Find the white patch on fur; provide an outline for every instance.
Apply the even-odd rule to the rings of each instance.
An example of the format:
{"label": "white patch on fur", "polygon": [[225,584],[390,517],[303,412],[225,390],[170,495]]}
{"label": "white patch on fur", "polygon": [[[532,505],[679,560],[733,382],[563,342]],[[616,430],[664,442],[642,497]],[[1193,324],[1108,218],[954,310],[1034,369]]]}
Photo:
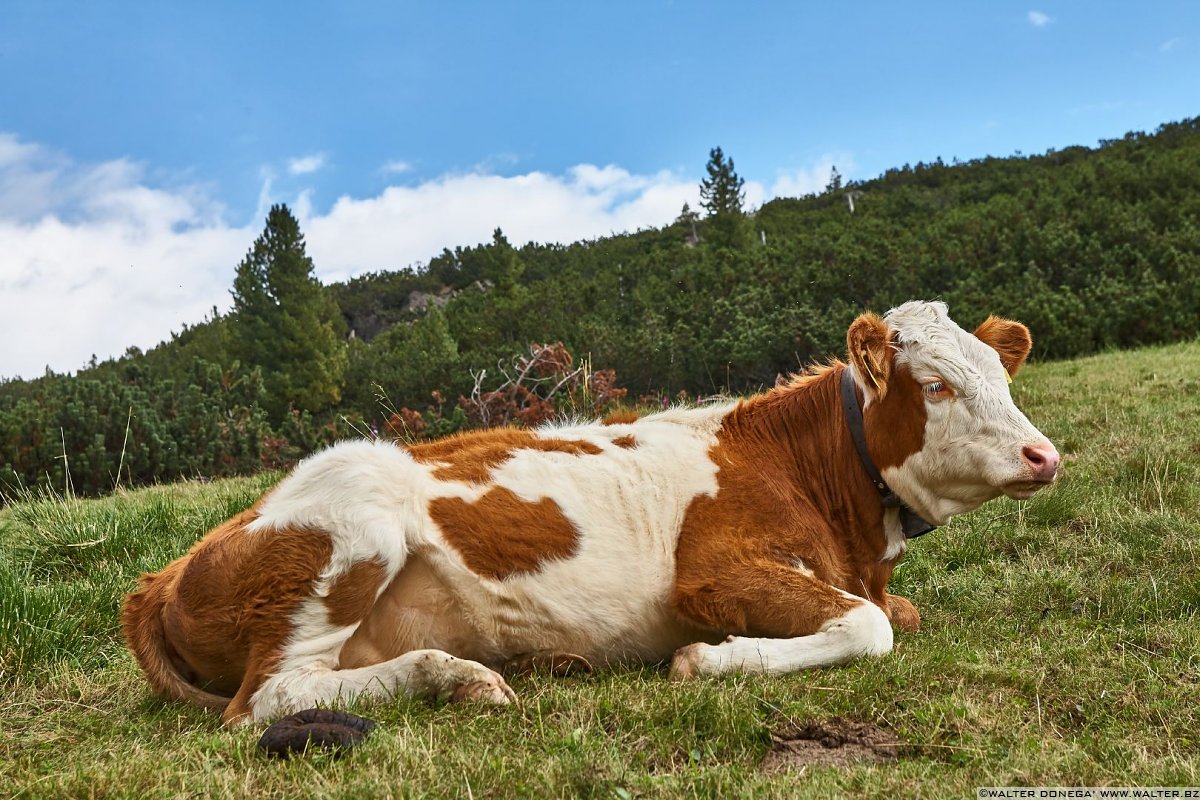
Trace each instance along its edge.
{"label": "white patch on fur", "polygon": [[791,566],[798,572],[807,577],[814,578],[815,574],[802,560],[797,558],[792,562]]}
{"label": "white patch on fur", "polygon": [[247,528],[252,531],[296,527],[315,529],[331,534],[334,554],[322,580],[344,574],[354,561],[381,558],[392,575],[407,556],[410,535],[418,532],[417,521],[426,506],[429,486],[440,483],[432,478],[432,467],[416,463],[405,451],[388,442],[345,441],[306,459],[268,497],[259,510],[260,516]]}
{"label": "white patch on fur", "polygon": [[900,517],[900,511],[897,507],[884,510],[883,519],[883,526],[885,537],[886,547],[880,559],[881,562],[895,560],[906,552],[907,543]]}

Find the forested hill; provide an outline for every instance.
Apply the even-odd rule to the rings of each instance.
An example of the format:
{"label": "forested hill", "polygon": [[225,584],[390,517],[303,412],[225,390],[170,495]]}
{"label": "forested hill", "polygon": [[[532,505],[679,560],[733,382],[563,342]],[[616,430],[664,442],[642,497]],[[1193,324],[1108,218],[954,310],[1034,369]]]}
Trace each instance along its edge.
{"label": "forested hill", "polygon": [[[877,179],[832,189],[813,197],[773,200],[745,218],[734,241],[711,242],[705,219],[698,222],[699,244],[690,247],[691,226],[682,220],[665,228],[564,246],[529,245],[513,250],[503,242],[438,255],[421,274],[376,274],[333,289],[348,320],[391,322],[410,291],[465,290],[481,281],[496,285],[486,293],[456,295],[446,309],[448,327],[464,363],[483,367],[531,341],[562,340],[575,352],[590,352],[596,364],[612,367],[631,390],[743,391],[812,359],[840,351],[848,322],[865,307],[881,311],[907,299],[941,297],[965,324],[996,312],[1026,321],[1036,333],[1036,356],[1053,358],[1194,336],[1200,326],[1200,118],[1089,147],[1076,147],[1032,157],[989,158],[958,164],[934,163],[894,169]],[[390,361],[403,350],[380,348],[381,360]]]}
{"label": "forested hill", "polygon": [[[591,404],[627,389],[629,398],[753,390],[813,359],[841,352],[847,323],[862,309],[881,311],[910,298],[942,298],[965,327],[993,312],[1022,320],[1034,330],[1036,357],[1051,358],[1193,337],[1200,333],[1200,117],[1115,140],[1038,155],[904,166],[870,181],[842,183],[836,175],[818,196],[775,200],[750,213],[740,208],[740,179],[718,149],[710,162],[702,217],[689,210],[664,228],[566,245],[510,245],[499,231],[489,245],[444,251],[422,269],[377,273],[321,288],[293,217],[279,206],[238,270],[234,311],[181,332],[147,354],[135,351],[72,376],[0,383],[0,481],[67,486],[66,462],[77,490],[101,491],[118,483],[246,471],[265,464],[285,463],[338,435],[407,418],[409,432],[441,432],[490,419],[484,396],[503,380],[496,368],[537,343],[563,342],[579,363],[588,355],[595,382],[578,376],[555,398],[536,386],[504,389],[517,418],[531,421],[565,402]],[[557,354],[527,374],[570,374]],[[478,370],[489,370],[470,404]]]}

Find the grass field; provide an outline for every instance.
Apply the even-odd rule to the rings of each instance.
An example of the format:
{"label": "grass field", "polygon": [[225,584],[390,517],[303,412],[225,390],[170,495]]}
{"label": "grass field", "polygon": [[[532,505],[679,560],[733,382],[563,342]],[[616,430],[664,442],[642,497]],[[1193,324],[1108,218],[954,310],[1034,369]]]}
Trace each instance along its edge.
{"label": "grass field", "polygon": [[[165,565],[211,526],[247,505],[278,476],[153,488],[94,501],[24,500],[0,511],[0,798],[56,796],[183,797],[385,797],[389,796],[534,797],[970,797],[980,785],[1200,785],[1200,342],[1029,367],[1013,386],[1018,402],[1065,455],[1061,483],[1026,503],[999,500],[914,543],[893,582],[893,590],[912,599],[924,617],[920,633],[897,635],[895,652],[881,659],[782,677],[737,676],[674,685],[656,668],[558,679],[538,676],[513,681],[520,704],[502,708],[403,701],[360,709],[381,724],[369,742],[342,760],[320,756],[275,763],[256,754],[257,727],[227,732],[212,713],[154,700],[120,641],[116,618],[119,601],[140,572]],[[761,766],[776,731],[836,716],[879,725],[901,742],[894,762],[766,773]]]}

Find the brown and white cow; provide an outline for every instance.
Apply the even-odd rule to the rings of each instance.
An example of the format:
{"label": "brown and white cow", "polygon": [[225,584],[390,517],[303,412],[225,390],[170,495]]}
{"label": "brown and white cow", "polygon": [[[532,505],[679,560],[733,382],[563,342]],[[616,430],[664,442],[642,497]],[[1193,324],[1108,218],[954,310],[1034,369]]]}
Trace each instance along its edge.
{"label": "brown and white cow", "polygon": [[497,670],[514,663],[565,658],[599,664],[661,661],[672,657],[671,674],[680,678],[739,670],[779,673],[889,652],[893,626],[913,631],[920,617],[910,602],[885,590],[906,544],[897,508],[885,508],[853,443],[838,393],[844,371],[852,375],[851,402],[862,402],[868,456],[906,506],[935,525],[1001,494],[1023,499],[1054,479],[1059,457],[1051,444],[1013,404],[1007,383],[1027,358],[1032,343],[1024,325],[993,317],[969,334],[950,320],[942,303],[910,302],[884,316],[859,316],[848,332],[849,364],[835,363],[766,393],[740,401],[596,423],[474,432],[411,447],[364,441],[342,443],[310,458],[250,509],[221,525],[159,574],[147,575],[122,608],[128,644],[157,692],[223,710],[226,723],[271,718],[314,705],[405,692],[509,702],[515,697]]}

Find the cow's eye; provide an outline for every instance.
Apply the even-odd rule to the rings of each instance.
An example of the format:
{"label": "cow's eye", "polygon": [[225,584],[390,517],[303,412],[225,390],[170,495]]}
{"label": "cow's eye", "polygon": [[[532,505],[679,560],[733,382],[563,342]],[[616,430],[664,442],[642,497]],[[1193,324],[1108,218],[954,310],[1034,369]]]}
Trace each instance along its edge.
{"label": "cow's eye", "polygon": [[941,380],[933,380],[923,384],[923,390],[930,398],[937,399],[947,398],[953,395],[953,391]]}

